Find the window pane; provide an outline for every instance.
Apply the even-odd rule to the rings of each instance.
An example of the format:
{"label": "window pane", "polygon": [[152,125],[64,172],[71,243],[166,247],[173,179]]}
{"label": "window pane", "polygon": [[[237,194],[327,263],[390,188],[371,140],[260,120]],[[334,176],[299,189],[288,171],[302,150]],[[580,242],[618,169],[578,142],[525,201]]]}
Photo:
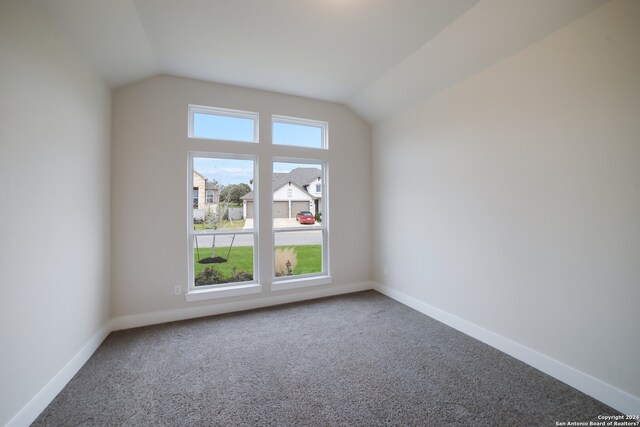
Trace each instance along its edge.
{"label": "window pane", "polygon": [[323,234],[323,230],[316,230],[306,231],[300,230],[296,231],[275,232],[275,237],[274,258],[275,262],[274,269],[276,277],[282,277],[309,274],[314,274],[323,272],[323,261],[322,256]]}
{"label": "window pane", "polygon": [[196,233],[194,237],[194,278],[195,286],[201,286],[249,281],[253,280],[254,243],[253,234],[231,235],[204,235]]}
{"label": "window pane", "polygon": [[324,148],[324,135],[327,124],[317,124],[293,123],[285,121],[278,121],[278,118],[274,118],[273,123],[273,137],[272,135],[273,144],[305,147],[314,148]]}
{"label": "window pane", "polygon": [[[193,241],[193,277],[195,286],[202,286],[253,281],[254,265],[254,234],[233,234],[235,230],[253,229],[253,206],[247,206],[243,196],[252,194],[252,186],[254,175],[254,160],[231,159],[212,157],[194,157],[192,181],[193,225],[192,237]],[[212,230],[229,231],[231,234],[209,234]]]}
{"label": "window pane", "polygon": [[247,142],[255,142],[255,119],[251,118],[228,116],[230,115],[220,115],[197,112],[193,112],[193,125],[192,136],[196,138],[201,138]]}
{"label": "window pane", "polygon": [[307,164],[284,162],[273,162],[273,169],[273,224],[273,228],[301,228],[321,224],[322,198],[321,184],[323,173],[323,164]]}
{"label": "window pane", "polygon": [[253,229],[253,188],[254,162],[250,160],[244,160],[202,157],[194,157],[193,162],[193,217],[195,230],[240,229]]}

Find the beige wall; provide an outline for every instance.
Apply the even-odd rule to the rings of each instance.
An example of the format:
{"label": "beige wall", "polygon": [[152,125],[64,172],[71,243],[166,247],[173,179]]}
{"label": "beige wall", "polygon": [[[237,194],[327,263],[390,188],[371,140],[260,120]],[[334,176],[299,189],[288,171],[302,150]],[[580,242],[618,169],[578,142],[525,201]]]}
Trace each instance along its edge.
{"label": "beige wall", "polygon": [[[205,189],[206,183],[205,179],[200,175],[196,173],[193,173],[193,184],[192,189],[197,186],[198,190],[198,204],[197,208],[201,210],[204,206],[206,201],[206,194]],[[191,200],[193,199],[193,195],[191,195]]]}
{"label": "beige wall", "polygon": [[[36,12],[32,1],[2,1],[0,6],[0,286],[2,294],[0,298],[0,425],[4,425],[40,391],[105,324],[109,317],[109,235],[110,93],[106,86],[51,28],[47,19]],[[33,189],[37,189],[37,203],[33,202]]]}
{"label": "beige wall", "polygon": [[[112,175],[112,292],[113,315],[118,316],[216,304],[221,301],[186,303],[184,295],[174,296],[175,285],[187,286],[187,176],[188,152],[208,150],[227,152],[235,148],[249,153],[255,151],[259,158],[259,181],[266,183],[260,196],[262,206],[271,206],[271,193],[268,189],[272,181],[271,156],[302,157],[316,156],[329,162],[329,177],[336,185],[331,187],[331,222],[330,227],[331,271],[334,278],[334,287],[369,280],[371,276],[371,224],[369,219],[371,162],[370,127],[344,106],[302,98],[166,76],[160,76],[113,91],[113,170],[118,172]],[[260,145],[187,139],[187,104],[205,105],[258,112],[260,116]],[[329,122],[330,151],[270,145],[270,118],[272,114],[314,119]],[[264,235],[259,249],[268,256],[263,257],[260,272],[261,283],[268,289],[271,278],[271,249],[268,238],[269,218],[265,216],[259,223]],[[159,202],[151,217],[140,217],[136,199],[147,176],[154,176],[155,184],[151,190],[150,199]],[[266,293],[245,298],[264,298]]]}
{"label": "beige wall", "polygon": [[[373,164],[376,243],[375,262],[377,279],[385,285],[526,346],[640,398],[640,382],[638,329],[640,322],[640,160],[640,1],[613,1],[506,60],[445,91],[384,119],[374,127]],[[410,206],[417,216],[410,221],[397,215],[402,206]]]}

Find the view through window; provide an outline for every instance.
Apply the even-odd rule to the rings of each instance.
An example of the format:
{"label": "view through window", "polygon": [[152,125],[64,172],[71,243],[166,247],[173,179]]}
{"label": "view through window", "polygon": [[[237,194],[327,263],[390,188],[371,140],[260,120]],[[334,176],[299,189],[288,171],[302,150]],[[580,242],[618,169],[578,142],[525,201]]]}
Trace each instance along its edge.
{"label": "view through window", "polygon": [[256,257],[254,252],[255,238],[253,223],[253,205],[247,206],[245,199],[253,195],[254,159],[235,159],[205,156],[192,158],[192,183],[194,198],[192,213],[193,225],[192,237],[193,249],[193,276],[195,286],[217,285],[225,283],[248,282],[254,281]]}
{"label": "view through window", "polygon": [[324,253],[323,249],[326,232],[322,216],[325,205],[321,188],[325,169],[323,163],[273,162],[273,204],[272,209],[274,237],[274,272],[277,279],[286,279],[290,276],[317,275],[324,272]]}
{"label": "view through window", "polygon": [[193,138],[209,139],[244,142],[257,142],[258,121],[258,117],[257,113],[226,109],[191,105],[189,108],[189,119],[190,123],[189,132],[189,136]]}
{"label": "view through window", "polygon": [[316,148],[327,149],[327,123],[317,121],[280,116],[273,116],[272,131],[272,143],[278,145],[285,145],[312,148]]}
{"label": "view through window", "polygon": [[[250,284],[257,282],[258,259],[263,267],[272,259],[273,290],[296,286],[294,279],[305,279],[328,275],[328,234],[326,217],[327,165],[326,160],[317,159],[318,149],[328,149],[328,124],[324,122],[283,116],[272,116],[272,142],[258,150],[259,113],[203,106],[189,105],[189,138],[211,139],[211,152],[190,153],[189,181],[190,243],[190,287],[205,289],[209,287]],[[271,204],[257,213],[256,172],[259,158],[272,166],[272,182],[260,187],[270,193]],[[266,216],[272,222],[273,246],[271,254],[258,252],[257,215]],[[271,145],[294,146],[309,149],[310,156],[303,159],[270,157]],[[219,141],[253,142],[256,148],[246,144],[241,151],[234,148],[235,144],[218,144]],[[315,279],[304,284],[314,283]]]}

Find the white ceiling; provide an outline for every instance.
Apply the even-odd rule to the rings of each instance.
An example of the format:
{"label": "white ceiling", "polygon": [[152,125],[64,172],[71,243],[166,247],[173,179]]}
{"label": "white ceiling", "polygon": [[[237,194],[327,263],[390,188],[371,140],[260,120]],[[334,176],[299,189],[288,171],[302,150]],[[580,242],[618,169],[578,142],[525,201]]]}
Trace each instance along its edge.
{"label": "white ceiling", "polygon": [[60,30],[113,88],[158,74],[167,74],[267,90],[344,103],[372,122],[418,98],[431,95],[514,53],[602,4],[604,0],[248,0],[47,0],[39,3]]}

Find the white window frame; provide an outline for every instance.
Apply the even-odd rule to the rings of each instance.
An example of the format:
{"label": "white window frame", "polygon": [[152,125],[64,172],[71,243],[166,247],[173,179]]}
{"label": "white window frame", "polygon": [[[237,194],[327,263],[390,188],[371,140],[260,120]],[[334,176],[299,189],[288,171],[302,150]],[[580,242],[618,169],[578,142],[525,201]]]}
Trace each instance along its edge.
{"label": "white window frame", "polygon": [[[271,270],[272,283],[271,286],[271,291],[288,290],[303,287],[313,286],[331,283],[329,252],[329,209],[328,184],[329,164],[328,160],[305,158],[277,157],[272,157],[272,164],[278,162],[316,165],[320,164],[322,167],[321,181],[325,183],[322,195],[320,207],[322,214],[322,222],[318,225],[300,227],[278,228],[272,227]],[[277,232],[299,232],[312,231],[315,230],[322,230],[322,271],[315,273],[287,276],[276,277],[275,273],[275,241]],[[271,202],[271,220],[272,224],[275,217],[273,199]],[[271,195],[276,189],[273,185],[272,180],[271,191]]]}
{"label": "white window frame", "polygon": [[[188,109],[188,138],[194,139],[205,140],[224,141],[242,143],[259,143],[259,114],[255,112],[213,107],[189,104]],[[253,140],[251,141],[230,139],[220,139],[194,136],[194,114],[196,113],[236,118],[240,118],[253,120]]]}
{"label": "white window frame", "polygon": [[[260,272],[259,259],[259,238],[258,221],[254,221],[254,226],[252,230],[203,230],[198,232],[194,231],[192,191],[189,191],[188,216],[188,239],[189,243],[188,260],[188,286],[187,301],[193,301],[212,298],[211,291],[216,289],[216,297],[223,297],[257,293],[262,292],[259,283]],[[218,284],[195,286],[194,249],[194,236],[213,235],[232,235],[253,234],[253,280],[249,281]],[[244,154],[234,154],[214,152],[199,152],[189,151],[188,156],[188,188],[193,189],[193,164],[194,158],[203,158],[249,160],[253,161],[253,166],[254,218],[258,218],[258,195],[259,187],[257,179],[258,173],[258,155]]]}
{"label": "white window frame", "polygon": [[[328,123],[323,121],[292,117],[280,115],[272,115],[272,120],[271,124],[272,132],[272,145],[284,147],[294,147],[317,150],[328,150]],[[273,141],[273,127],[274,123],[279,123],[297,125],[303,126],[316,127],[321,129],[321,147],[309,147],[297,145],[285,144],[278,144]]]}

